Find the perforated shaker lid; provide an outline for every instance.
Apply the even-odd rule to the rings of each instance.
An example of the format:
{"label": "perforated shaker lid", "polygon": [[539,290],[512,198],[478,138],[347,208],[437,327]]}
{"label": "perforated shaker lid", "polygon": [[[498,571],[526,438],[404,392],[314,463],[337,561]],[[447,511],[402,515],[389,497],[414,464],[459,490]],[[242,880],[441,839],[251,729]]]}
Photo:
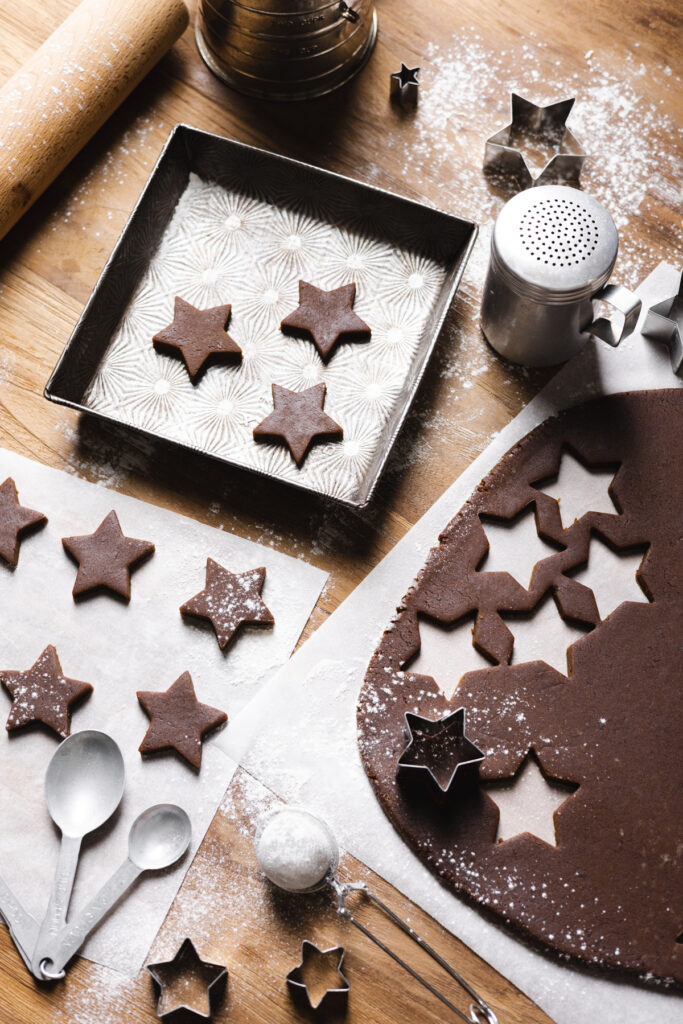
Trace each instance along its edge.
{"label": "perforated shaker lid", "polygon": [[604,285],[612,273],[618,250],[618,233],[611,215],[598,201],[582,192],[566,186],[541,186],[526,190],[513,197],[503,208],[494,227],[492,243],[492,257],[497,268],[516,291],[542,302],[565,302],[586,297]]}

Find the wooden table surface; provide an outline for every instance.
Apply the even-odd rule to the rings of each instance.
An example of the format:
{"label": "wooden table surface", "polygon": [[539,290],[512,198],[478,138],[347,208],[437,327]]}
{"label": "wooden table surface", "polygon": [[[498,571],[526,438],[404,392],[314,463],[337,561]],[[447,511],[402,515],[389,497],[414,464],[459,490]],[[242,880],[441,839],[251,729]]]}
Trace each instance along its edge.
{"label": "wooden table surface", "polygon": [[[311,561],[330,572],[330,581],[306,630],[311,633],[547,380],[549,371],[531,373],[500,362],[485,346],[477,322],[489,225],[507,195],[480,174],[484,138],[507,122],[510,86],[543,104],[576,93],[577,132],[591,155],[582,184],[610,207],[620,227],[622,248],[616,279],[632,287],[664,258],[681,266],[680,181],[682,107],[680,6],[673,0],[653,5],[644,0],[566,0],[560,5],[534,0],[429,0],[379,0],[380,37],[370,63],[358,79],[334,95],[302,105],[281,105],[242,97],[222,85],[203,67],[190,29],[4,241],[0,265],[0,445]],[[340,510],[331,504],[74,414],[43,400],[42,389],[87,299],[172,125],[180,121],[271,149],[432,203],[481,223],[483,231],[414,406],[371,506],[362,512]],[[151,953],[163,960],[187,933],[195,938],[203,956],[230,966],[229,999],[214,1019],[247,1022],[303,1021],[286,994],[284,980],[304,936],[347,945],[352,994],[347,1019],[372,1024],[443,1020],[438,1002],[426,1000],[423,1007],[413,984],[360,940],[319,900],[298,909],[274,901],[255,868],[247,839],[250,778],[240,773],[209,832]],[[0,1024],[146,1022],[156,1019],[148,975],[130,981],[82,960],[53,992],[32,983],[3,929],[0,933]],[[343,865],[346,878],[359,871],[433,939],[495,1006],[502,1024],[539,1024],[549,1018],[395,891],[350,860]],[[0,81],[10,76],[75,5],[74,0],[28,0],[0,8]],[[401,111],[388,102],[388,78],[401,61],[422,66],[422,101],[416,112]]]}

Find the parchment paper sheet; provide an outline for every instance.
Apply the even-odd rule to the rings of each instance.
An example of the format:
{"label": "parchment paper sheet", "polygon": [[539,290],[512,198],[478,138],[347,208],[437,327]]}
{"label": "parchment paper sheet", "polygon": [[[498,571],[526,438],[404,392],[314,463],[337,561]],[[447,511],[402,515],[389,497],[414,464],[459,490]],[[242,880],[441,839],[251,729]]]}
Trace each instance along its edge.
{"label": "parchment paper sheet", "polygon": [[[443,528],[503,454],[526,433],[556,411],[596,395],[621,391],[678,386],[665,348],[635,333],[616,350],[592,341],[583,352],[559,372],[537,397],[513,420],[263,690],[240,717],[238,725],[227,738],[227,749],[256,777],[288,801],[302,803],[323,816],[335,830],[343,846],[415,901],[533,998],[559,1024],[586,1024],[587,1019],[605,1024],[641,1024],[645,1021],[673,1021],[680,1008],[671,996],[601,978],[558,963],[530,949],[443,888],[437,880],[403,844],[380,809],[361,765],[356,743],[355,705],[366,667],[379,638]],[[678,278],[675,269],[662,264],[640,287],[644,319],[646,307],[675,293]]]}
{"label": "parchment paper sheet", "polygon": [[[26,670],[48,644],[55,644],[65,676],[91,682],[94,693],[73,712],[72,732],[93,728],[110,733],[121,746],[126,766],[126,790],[118,816],[84,845],[70,912],[77,912],[126,855],[129,823],[147,806],[161,802],[179,803],[190,814],[193,830],[192,849],[181,866],[163,875],[148,874],[85,946],[85,956],[131,975],[139,969],[237,766],[217,741],[233,728],[234,717],[289,656],[319,596],[326,574],[300,560],[1,450],[0,481],[12,475],[18,488],[20,502],[48,515],[48,526],[24,540],[15,572],[0,564],[0,668]],[[43,918],[60,840],[45,807],[43,788],[45,768],[59,740],[34,728],[11,737],[0,729],[0,871],[34,917]],[[136,690],[166,690],[184,670],[190,670],[199,701],[224,709],[230,717],[226,730],[206,740],[199,775],[173,754],[143,761],[137,749],[149,723],[137,700]],[[273,629],[242,631],[224,654],[209,626],[189,625],[179,614],[179,604],[203,588],[206,559],[209,555],[235,573],[262,565],[268,569],[262,594],[276,621]],[[124,534],[156,543],[155,555],[133,572],[130,605],[104,593],[76,604],[70,596],[77,568],[62,549],[61,537],[91,533],[111,509],[116,509]],[[4,715],[10,707],[9,694],[1,690],[0,710]]]}

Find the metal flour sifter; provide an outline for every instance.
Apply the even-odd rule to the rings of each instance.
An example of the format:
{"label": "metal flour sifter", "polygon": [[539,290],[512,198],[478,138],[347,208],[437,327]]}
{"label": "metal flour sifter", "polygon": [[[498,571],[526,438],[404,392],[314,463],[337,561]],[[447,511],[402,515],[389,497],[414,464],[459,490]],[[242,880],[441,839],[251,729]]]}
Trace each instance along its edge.
{"label": "metal flour sifter", "polygon": [[330,92],[345,83],[359,71],[370,55],[377,33],[377,17],[373,0],[238,0],[199,0],[196,24],[196,40],[199,51],[206,64],[216,75],[240,91],[270,99],[289,100],[318,96]]}

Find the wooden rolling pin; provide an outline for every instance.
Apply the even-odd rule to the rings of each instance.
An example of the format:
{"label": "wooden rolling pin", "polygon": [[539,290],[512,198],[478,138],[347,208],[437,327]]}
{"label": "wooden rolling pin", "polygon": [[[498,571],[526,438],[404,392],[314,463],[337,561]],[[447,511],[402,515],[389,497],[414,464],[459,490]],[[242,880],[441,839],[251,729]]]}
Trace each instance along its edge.
{"label": "wooden rolling pin", "polygon": [[0,238],[4,236],[178,38],[188,25],[188,12],[182,0],[84,0],[19,71],[0,90]]}

